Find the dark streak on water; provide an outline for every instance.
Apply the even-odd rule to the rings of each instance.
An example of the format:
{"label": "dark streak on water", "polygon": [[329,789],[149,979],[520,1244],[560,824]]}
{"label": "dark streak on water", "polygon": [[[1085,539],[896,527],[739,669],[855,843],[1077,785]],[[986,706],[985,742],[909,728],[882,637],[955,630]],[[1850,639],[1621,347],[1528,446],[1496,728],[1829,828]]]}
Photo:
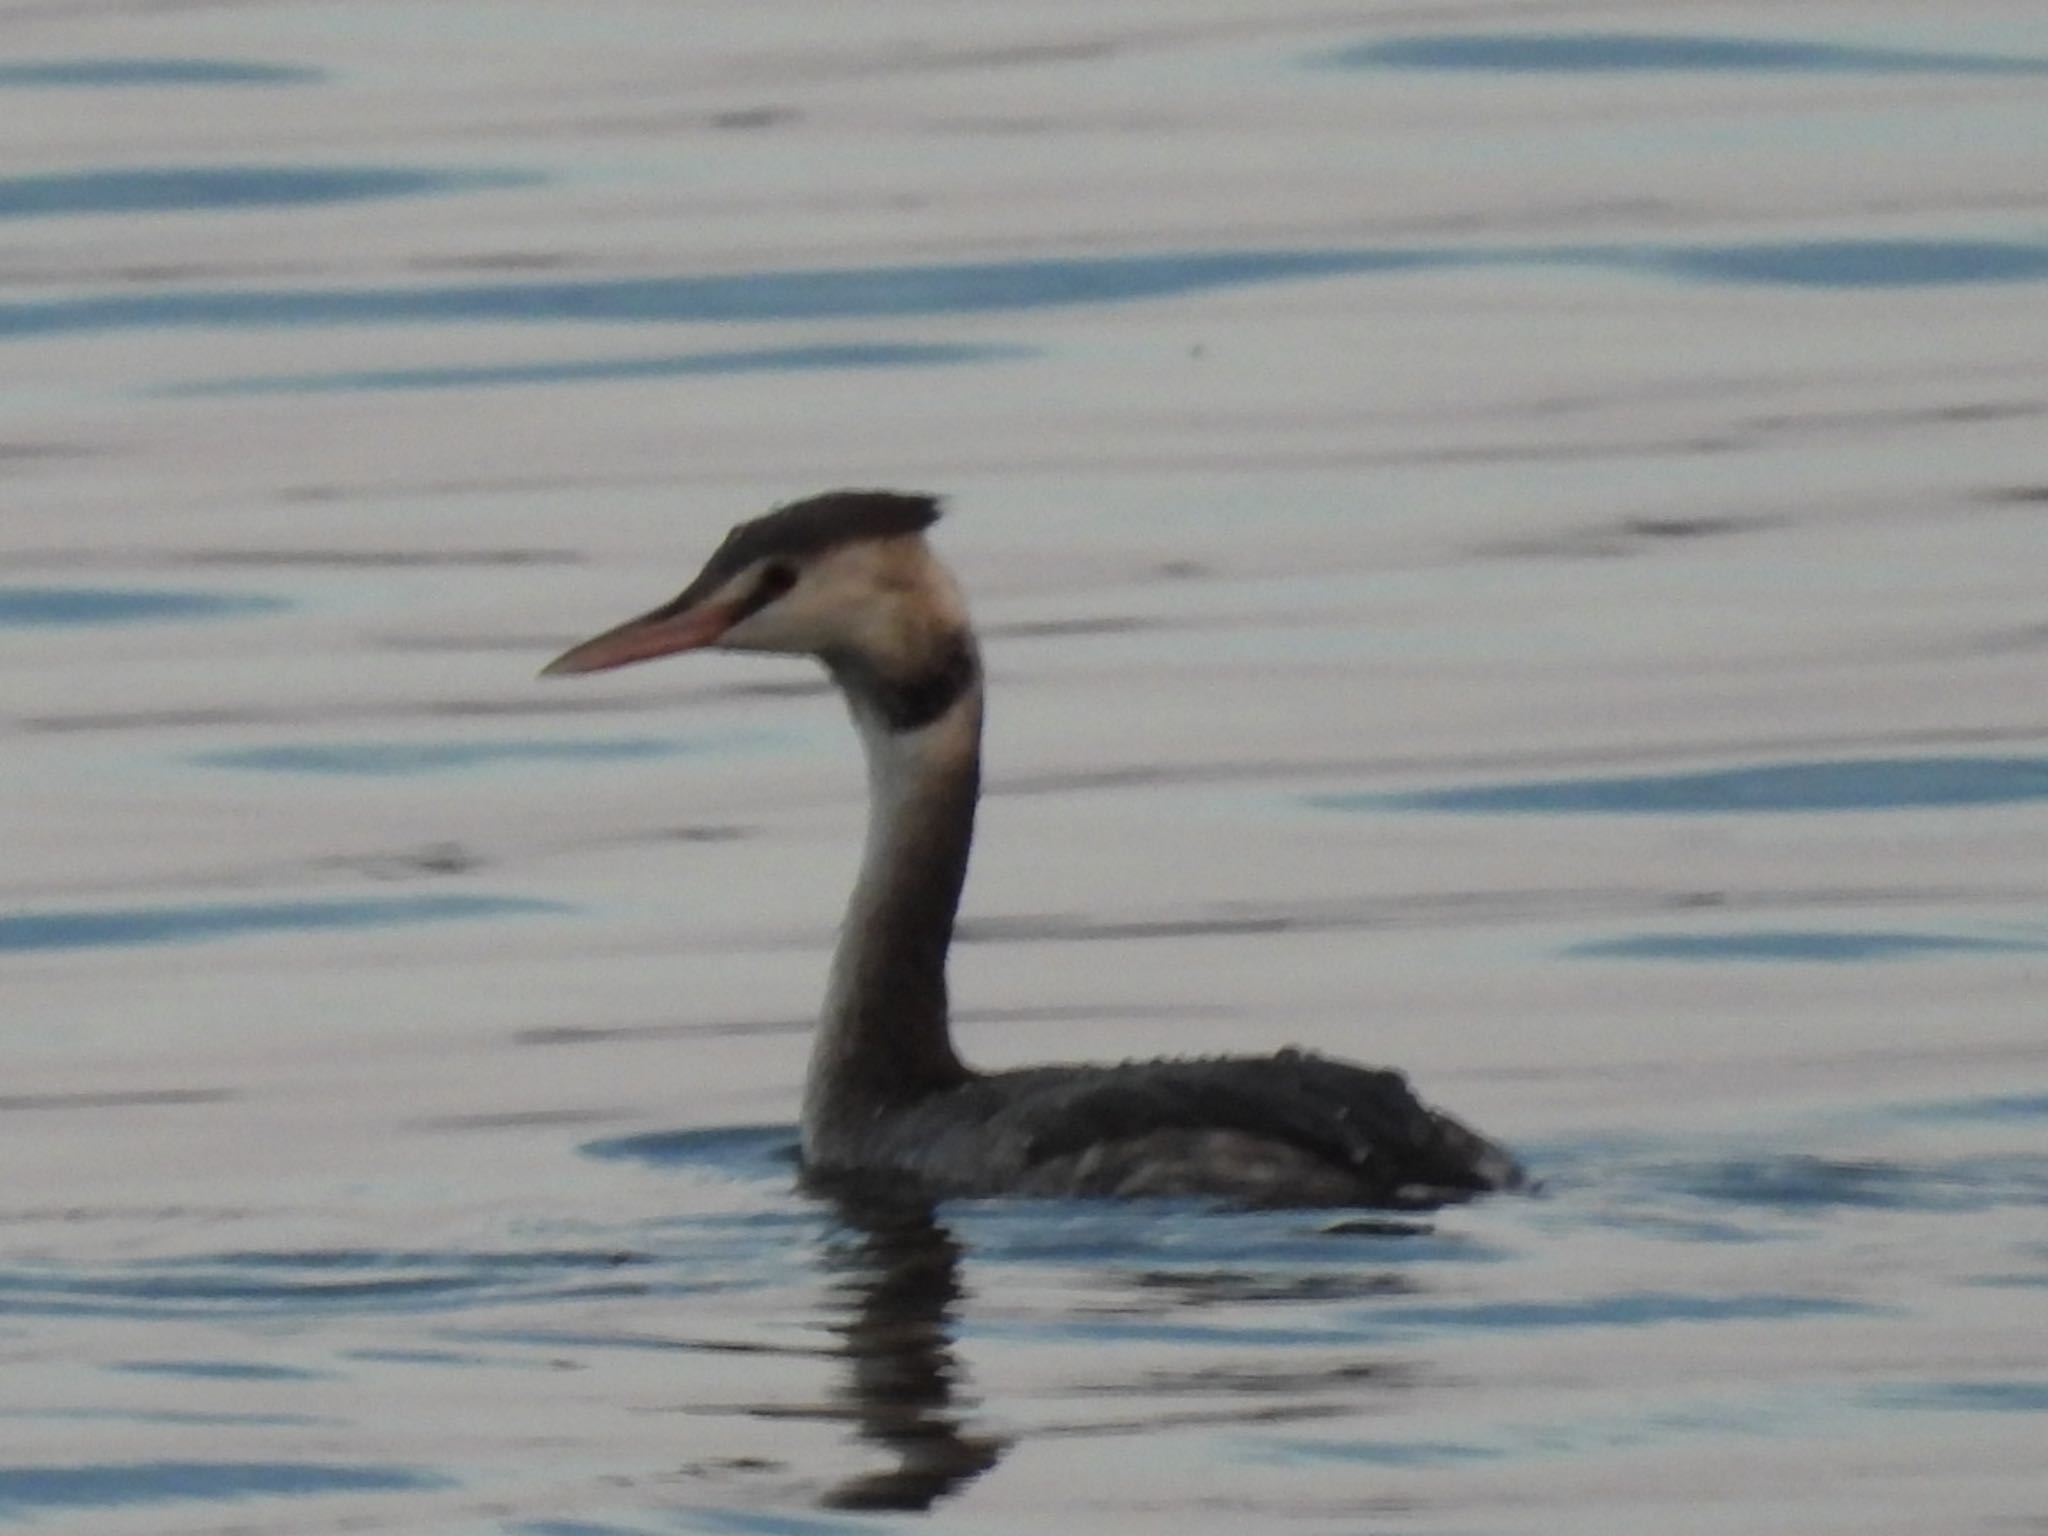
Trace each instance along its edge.
{"label": "dark streak on water", "polygon": [[714,351],[659,357],[638,357],[484,366],[354,371],[341,373],[266,375],[170,386],[156,392],[172,396],[457,389],[809,371],[836,371],[948,366],[1016,360],[1035,355],[1031,348],[992,345],[867,343]]}
{"label": "dark streak on water", "polygon": [[0,627],[64,627],[173,621],[244,616],[281,611],[290,606],[284,600],[256,595],[166,590],[31,586],[0,586]]}
{"label": "dark streak on water", "polygon": [[1308,802],[1323,809],[1355,811],[1398,810],[1468,813],[1689,814],[1809,812],[1965,807],[2048,799],[2048,758],[1930,757],[1773,764],[1690,773],[1520,782],[1408,793],[1318,795]]}
{"label": "dark streak on water", "polygon": [[[145,1320],[174,1316],[253,1317],[301,1316],[310,1311],[441,1311],[513,1301],[574,1302],[645,1293],[641,1255],[605,1249],[546,1249],[527,1251],[389,1252],[339,1249],[235,1252],[88,1267],[22,1263],[0,1270],[0,1315],[111,1317]],[[688,1289],[665,1281],[662,1289]]]}
{"label": "dark streak on water", "polygon": [[1874,1209],[1968,1212],[2048,1201],[2048,1157],[1970,1157],[1920,1164],[1789,1155],[1647,1168],[1642,1176],[1677,1195],[1751,1209],[1812,1215],[1843,1210]]}
{"label": "dark streak on water", "polygon": [[147,1505],[194,1500],[213,1502],[249,1497],[306,1496],[326,1493],[408,1491],[454,1486],[447,1477],[402,1467],[295,1462],[227,1462],[163,1461],[142,1463],[109,1463],[54,1467],[0,1467],[0,1518],[26,1518],[50,1511]]}
{"label": "dark streak on water", "polygon": [[2048,59],[1848,45],[1790,39],[1660,33],[1598,32],[1424,35],[1363,44],[1320,56],[1316,62],[1349,68],[1520,73],[1696,72],[1797,73],[1879,75],[1916,74],[2048,75]]}
{"label": "dark streak on water", "polygon": [[332,1374],[308,1369],[257,1362],[210,1360],[154,1360],[121,1362],[109,1368],[124,1373],[207,1380],[251,1381],[316,1380]]}
{"label": "dark streak on water", "polygon": [[79,57],[0,65],[0,88],[112,88],[181,86],[292,85],[315,83],[327,78],[325,70],[224,59],[154,57]]}
{"label": "dark streak on water", "polygon": [[1447,1466],[1498,1458],[1509,1453],[1502,1448],[1462,1442],[1365,1440],[1341,1442],[1294,1440],[1265,1440],[1245,1458],[1255,1462],[1290,1464],[1306,1462],[1341,1461],[1376,1467],[1424,1467]]}
{"label": "dark streak on water", "polygon": [[2048,1119],[2048,1093],[1991,1096],[1908,1105],[1890,1111],[1899,1117],[1935,1121],[1973,1122]]}
{"label": "dark streak on water", "polygon": [[81,1109],[125,1109],[141,1107],[208,1105],[233,1101],[237,1096],[233,1091],[224,1089],[140,1089],[88,1091],[0,1094],[0,1111],[15,1113],[27,1111],[73,1111]]}
{"label": "dark streak on water", "polygon": [[1260,283],[1481,266],[1592,266],[1654,272],[1690,280],[1828,288],[1944,285],[2048,279],[2048,243],[1981,239],[1868,239],[1727,245],[1203,251],[1117,257],[399,288],[171,290],[0,305],[0,336],[35,336],[160,328],[257,328],[434,323],[618,323],[786,321],[996,313],[1062,306],[1129,302]]}
{"label": "dark streak on water", "polygon": [[1579,958],[1709,961],[1772,961],[1850,963],[1940,954],[2003,954],[2048,952],[2048,941],[1889,931],[1826,930],[1755,930],[1712,934],[1638,934],[1571,945],[1562,953]]}
{"label": "dark streak on water", "polygon": [[150,908],[110,908],[0,915],[0,953],[196,942],[268,933],[366,928],[435,921],[565,913],[574,909],[557,903],[529,899],[451,894],[392,898],[231,904]]}
{"label": "dark streak on water", "polygon": [[0,179],[0,219],[283,207],[524,186],[536,183],[539,177],[513,172],[444,172],[384,167],[223,166],[219,167],[168,167],[44,174]]}
{"label": "dark streak on water", "polygon": [[1869,1394],[1875,1405],[1890,1409],[2037,1414],[2048,1414],[2048,1379],[1963,1380],[1943,1383],[1910,1383],[1875,1389]]}

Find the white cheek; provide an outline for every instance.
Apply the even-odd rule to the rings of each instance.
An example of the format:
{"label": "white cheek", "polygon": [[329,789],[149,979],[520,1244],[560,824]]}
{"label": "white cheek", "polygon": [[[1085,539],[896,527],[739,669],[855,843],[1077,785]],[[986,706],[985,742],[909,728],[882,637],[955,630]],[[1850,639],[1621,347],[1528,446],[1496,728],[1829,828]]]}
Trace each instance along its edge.
{"label": "white cheek", "polygon": [[829,607],[801,586],[737,623],[718,642],[725,648],[776,652],[815,653],[832,645],[834,627]]}

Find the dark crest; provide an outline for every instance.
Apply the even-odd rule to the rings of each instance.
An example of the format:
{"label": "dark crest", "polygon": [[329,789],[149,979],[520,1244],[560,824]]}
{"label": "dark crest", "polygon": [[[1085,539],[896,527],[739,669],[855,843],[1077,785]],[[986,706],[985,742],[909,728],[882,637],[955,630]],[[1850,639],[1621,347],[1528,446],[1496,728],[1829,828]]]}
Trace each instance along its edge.
{"label": "dark crest", "polygon": [[939,499],[931,495],[852,489],[832,491],[784,505],[760,517],[735,526],[680,595],[656,613],[669,614],[686,610],[720,587],[735,574],[761,560],[777,557],[802,559],[842,543],[919,533],[930,527],[942,514]]}
{"label": "dark crest", "polygon": [[930,527],[941,514],[937,497],[877,490],[837,490],[790,503],[734,528],[707,563],[706,574],[716,570],[722,578],[761,559],[777,556],[803,558],[842,543],[919,533]]}

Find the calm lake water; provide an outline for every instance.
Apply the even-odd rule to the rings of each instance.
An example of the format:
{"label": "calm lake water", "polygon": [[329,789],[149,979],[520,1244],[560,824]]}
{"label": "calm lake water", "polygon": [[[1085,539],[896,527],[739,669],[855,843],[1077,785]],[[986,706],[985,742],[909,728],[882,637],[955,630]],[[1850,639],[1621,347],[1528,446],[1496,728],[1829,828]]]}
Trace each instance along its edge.
{"label": "calm lake water", "polygon": [[[1931,19],[1847,4],[1327,10],[1110,0],[1095,7],[22,5],[0,18],[0,350],[0,850],[0,1525],[131,1533],[393,1530],[527,1536],[879,1530],[2022,1534],[2048,1519],[2048,455],[2048,32],[2035,5],[1976,0]],[[804,667],[713,656],[569,686],[532,679],[559,646],[672,594],[733,520],[834,484],[945,492],[939,542],[974,597],[991,669],[990,787],[954,975],[963,1050],[983,1065],[1304,1045],[1408,1069],[1424,1094],[1517,1147],[1545,1189],[1416,1220],[1031,1203],[842,1208],[795,1192],[789,1146],[808,1029],[861,830],[863,779],[839,708]]]}

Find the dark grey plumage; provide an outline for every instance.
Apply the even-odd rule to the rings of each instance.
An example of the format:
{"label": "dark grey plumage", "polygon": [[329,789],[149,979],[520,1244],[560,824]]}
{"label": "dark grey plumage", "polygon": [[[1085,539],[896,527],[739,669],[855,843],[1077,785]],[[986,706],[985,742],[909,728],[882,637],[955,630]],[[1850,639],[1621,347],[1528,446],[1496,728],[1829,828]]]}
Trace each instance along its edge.
{"label": "dark grey plumage", "polygon": [[1452,1119],[1419,1102],[1401,1075],[1289,1049],[1274,1056],[1145,1061],[1099,1066],[1057,1066],[981,1075],[887,1108],[836,1152],[845,1168],[895,1171],[934,1196],[1218,1197],[1246,1206],[1372,1206],[1419,1210],[1521,1185],[1524,1177],[1512,1157]]}

